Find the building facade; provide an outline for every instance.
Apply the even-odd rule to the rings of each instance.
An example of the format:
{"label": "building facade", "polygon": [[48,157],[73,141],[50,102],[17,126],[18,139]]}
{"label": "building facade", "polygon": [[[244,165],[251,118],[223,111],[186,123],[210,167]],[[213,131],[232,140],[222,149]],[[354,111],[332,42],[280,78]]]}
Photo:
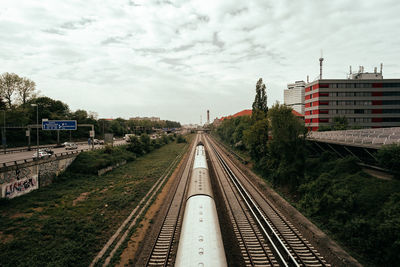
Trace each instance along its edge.
{"label": "building facade", "polygon": [[356,126],[362,128],[400,127],[400,79],[383,79],[382,74],[375,71],[375,73],[358,73],[349,76],[349,79],[327,79],[317,80],[307,84],[305,88],[305,124],[307,128],[313,131],[317,130],[322,126],[329,126],[337,116],[346,117],[350,126]]}
{"label": "building facade", "polygon": [[130,120],[134,120],[138,121],[139,119],[139,121],[142,120],[147,120],[151,121],[156,122],[160,121],[160,118],[158,117],[132,117],[128,119]]}
{"label": "building facade", "polygon": [[287,89],[284,90],[284,104],[293,108],[293,110],[297,111],[299,113],[304,115],[305,111],[305,106],[304,102],[305,94],[305,82],[303,81],[296,81],[295,83],[287,85]]}

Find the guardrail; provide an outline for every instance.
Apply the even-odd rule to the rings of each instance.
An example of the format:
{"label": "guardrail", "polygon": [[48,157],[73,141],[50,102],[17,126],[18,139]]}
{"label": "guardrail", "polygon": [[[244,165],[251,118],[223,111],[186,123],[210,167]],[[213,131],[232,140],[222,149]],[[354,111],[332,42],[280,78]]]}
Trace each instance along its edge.
{"label": "guardrail", "polygon": [[331,131],[321,132],[310,132],[307,138],[309,139],[318,140],[333,141],[343,143],[357,144],[368,145],[381,145],[396,144],[400,144],[400,127],[396,127],[394,128],[366,129],[358,130]]}
{"label": "guardrail", "polygon": [[[53,155],[43,157],[39,157],[39,162],[40,160],[51,159],[57,159],[58,157],[70,155],[78,154],[85,151],[89,151],[93,149],[89,148],[86,148],[84,149],[79,149],[71,151],[62,152],[53,154]],[[37,158],[27,158],[23,159],[17,160],[1,163],[0,167],[8,167],[31,162],[35,162],[38,161]],[[95,150],[101,149],[105,147],[104,145],[99,145],[101,146],[95,146],[94,149]],[[125,145],[127,144],[121,143],[117,143],[119,144],[114,144],[114,146],[118,146]]]}
{"label": "guardrail", "polygon": [[[21,152],[28,151],[32,151],[36,150],[37,146],[36,145],[32,145],[30,148],[26,146],[26,147],[11,148],[7,149],[6,150],[6,154],[18,153]],[[54,148],[58,147],[57,144],[48,144],[46,145],[41,145],[40,144],[39,149]],[[77,144],[85,144],[88,142],[74,142]],[[0,154],[4,154],[4,149],[0,149]]]}

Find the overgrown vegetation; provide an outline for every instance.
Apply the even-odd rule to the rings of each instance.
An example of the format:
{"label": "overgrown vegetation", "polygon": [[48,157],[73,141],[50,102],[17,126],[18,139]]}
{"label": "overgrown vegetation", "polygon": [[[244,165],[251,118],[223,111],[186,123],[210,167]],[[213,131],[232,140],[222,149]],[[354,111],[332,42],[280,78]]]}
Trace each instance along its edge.
{"label": "overgrown vegetation", "polygon": [[[256,84],[256,96],[253,105],[253,116],[241,117],[224,120],[219,127],[213,129],[213,133],[232,147],[250,155],[255,169],[276,188],[280,191],[285,193],[287,198],[291,199],[298,208],[324,230],[328,232],[343,244],[348,247],[363,260],[371,265],[394,266],[399,261],[400,247],[400,182],[396,180],[379,180],[370,176],[362,171],[354,158],[337,159],[332,154],[314,155],[309,151],[305,140],[306,132],[304,123],[293,115],[291,108],[283,105],[275,104],[271,109],[266,109],[266,97],[260,97],[264,88],[261,78]],[[400,169],[400,146],[390,146],[379,151],[377,156],[382,166],[392,170],[398,176]],[[346,128],[347,119],[337,118],[332,129],[342,129]],[[265,101],[264,105],[260,102]]]}
{"label": "overgrown vegetation", "polygon": [[400,145],[394,145],[396,144],[392,145],[384,146],[382,149],[378,150],[377,156],[379,164],[384,168],[385,168],[393,172],[395,178],[400,179]]}
{"label": "overgrown vegetation", "polygon": [[[14,199],[0,201],[0,250],[1,266],[88,266],[96,254],[138,203],[154,183],[171,163],[177,155],[188,147],[183,143],[171,142],[159,149],[146,154],[127,164],[103,176],[88,174],[83,174],[78,165],[85,166],[78,161],[90,162],[87,158],[77,158],[75,167],[61,175],[59,180],[51,185]],[[113,148],[110,155],[119,157],[128,151],[121,152],[123,148]],[[101,153],[109,155],[110,150],[106,149],[95,154],[85,153],[89,157],[98,159]]]}
{"label": "overgrown vegetation", "polygon": [[333,155],[326,153],[319,158],[308,158],[305,174],[305,179],[300,186],[297,204],[300,210],[329,232],[343,244],[363,257],[367,265],[376,266],[396,266],[400,259],[400,181],[389,181],[377,179],[363,172],[357,164],[356,159],[351,157],[343,159],[338,159]]}

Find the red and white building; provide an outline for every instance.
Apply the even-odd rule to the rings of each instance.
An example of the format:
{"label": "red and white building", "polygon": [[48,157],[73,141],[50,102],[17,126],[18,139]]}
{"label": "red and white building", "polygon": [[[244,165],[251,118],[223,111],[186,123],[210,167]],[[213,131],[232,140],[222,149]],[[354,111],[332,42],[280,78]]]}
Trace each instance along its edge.
{"label": "red and white building", "polygon": [[346,117],[350,126],[357,126],[363,128],[400,127],[400,79],[383,79],[382,72],[367,73],[362,72],[363,68],[358,73],[349,75],[349,79],[322,79],[306,84],[305,93],[305,124],[310,130],[314,131],[318,130],[321,126],[327,126],[333,122],[333,118],[339,116]]}

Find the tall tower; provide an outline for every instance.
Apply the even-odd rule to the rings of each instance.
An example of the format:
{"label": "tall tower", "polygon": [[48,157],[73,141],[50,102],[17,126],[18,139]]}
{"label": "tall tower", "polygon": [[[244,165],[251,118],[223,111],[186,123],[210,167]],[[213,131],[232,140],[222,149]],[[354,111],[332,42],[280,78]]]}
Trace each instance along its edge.
{"label": "tall tower", "polygon": [[322,49],[321,51],[321,57],[319,58],[320,66],[320,72],[319,79],[322,79],[322,71],[323,61],[324,59],[322,53]]}
{"label": "tall tower", "polygon": [[207,124],[211,124],[210,123],[209,110],[207,110]]}

